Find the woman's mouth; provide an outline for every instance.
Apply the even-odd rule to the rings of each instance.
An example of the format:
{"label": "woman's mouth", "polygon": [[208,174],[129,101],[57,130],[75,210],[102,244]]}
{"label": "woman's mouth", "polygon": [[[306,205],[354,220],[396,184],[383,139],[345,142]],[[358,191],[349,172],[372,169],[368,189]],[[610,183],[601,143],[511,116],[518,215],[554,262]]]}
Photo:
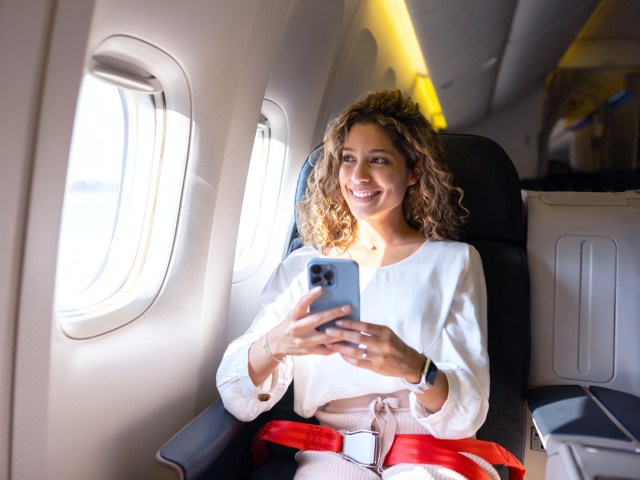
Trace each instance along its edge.
{"label": "woman's mouth", "polygon": [[380,194],[380,190],[355,190],[349,189],[350,193],[351,191],[352,196],[359,200],[366,200],[370,198],[374,197]]}

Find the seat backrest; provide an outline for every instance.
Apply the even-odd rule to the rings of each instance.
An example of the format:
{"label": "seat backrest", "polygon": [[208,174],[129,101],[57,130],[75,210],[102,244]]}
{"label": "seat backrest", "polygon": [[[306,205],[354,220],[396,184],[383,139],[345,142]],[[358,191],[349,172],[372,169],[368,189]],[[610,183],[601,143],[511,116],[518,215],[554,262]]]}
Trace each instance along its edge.
{"label": "seat backrest", "polygon": [[440,136],[445,148],[449,166],[464,194],[464,204],[471,214],[464,230],[464,239],[478,250],[482,259],[487,289],[488,307],[488,348],[490,360],[491,387],[487,420],[477,434],[478,438],[499,443],[523,461],[526,436],[526,410],[523,396],[527,387],[530,357],[530,295],[529,276],[526,252],[526,234],[518,175],[509,157],[497,143],[484,137],[466,135],[446,134]]}
{"label": "seat backrest", "polygon": [[[448,164],[455,177],[456,184],[464,190],[464,204],[471,214],[464,228],[464,239],[478,250],[482,258],[488,296],[488,348],[490,359],[491,390],[487,420],[477,434],[477,438],[500,443],[522,461],[524,455],[526,420],[524,393],[527,386],[530,352],[529,274],[527,264],[522,200],[518,175],[509,157],[499,145],[490,139],[473,135],[441,134],[440,139],[444,146]],[[321,146],[315,149],[305,162],[299,177],[295,201],[299,202],[306,190],[306,179],[322,152]],[[289,253],[301,245],[296,235],[297,228],[294,221],[290,235]]]}

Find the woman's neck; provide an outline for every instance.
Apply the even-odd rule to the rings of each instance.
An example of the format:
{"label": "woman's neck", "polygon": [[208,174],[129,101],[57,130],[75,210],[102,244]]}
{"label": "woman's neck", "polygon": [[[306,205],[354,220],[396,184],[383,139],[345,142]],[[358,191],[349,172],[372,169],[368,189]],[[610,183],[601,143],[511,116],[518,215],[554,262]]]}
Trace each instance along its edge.
{"label": "woman's neck", "polygon": [[410,256],[419,249],[426,239],[423,234],[416,230],[406,223],[393,229],[374,228],[370,223],[359,222],[359,236],[358,241],[344,252],[333,248],[325,249],[324,254],[331,257],[346,258],[354,260],[361,266],[387,266],[398,262]]}
{"label": "woman's neck", "polygon": [[370,251],[381,250],[414,243],[417,241],[421,242],[425,239],[422,234],[413,228],[404,220],[396,225],[378,225],[361,221],[358,225],[358,238],[357,243]]}

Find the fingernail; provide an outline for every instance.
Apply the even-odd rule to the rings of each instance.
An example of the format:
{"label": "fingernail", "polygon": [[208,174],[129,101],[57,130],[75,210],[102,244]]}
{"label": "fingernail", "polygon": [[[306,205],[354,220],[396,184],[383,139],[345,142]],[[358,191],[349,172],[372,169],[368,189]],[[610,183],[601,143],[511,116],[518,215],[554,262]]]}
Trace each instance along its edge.
{"label": "fingernail", "polygon": [[351,307],[350,305],[346,305],[342,307],[341,306],[341,311],[343,312],[347,312],[351,311]]}
{"label": "fingernail", "polygon": [[326,334],[332,336],[336,336],[338,333],[339,332],[335,329],[331,328],[327,328],[325,331]]}
{"label": "fingernail", "polygon": [[319,292],[322,288],[321,286],[318,286],[314,287],[311,291],[311,293],[314,293]]}
{"label": "fingernail", "polygon": [[337,320],[335,323],[336,325],[341,327],[345,326],[345,322],[341,320]]}

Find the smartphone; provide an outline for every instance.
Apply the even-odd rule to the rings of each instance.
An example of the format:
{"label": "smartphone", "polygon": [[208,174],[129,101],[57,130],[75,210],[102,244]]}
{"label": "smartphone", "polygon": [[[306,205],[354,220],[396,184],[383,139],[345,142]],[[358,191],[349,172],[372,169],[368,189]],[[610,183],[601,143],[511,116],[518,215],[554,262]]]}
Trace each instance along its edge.
{"label": "smartphone", "polygon": [[[345,259],[317,258],[308,261],[308,280],[310,289],[319,286],[323,286],[323,294],[313,302],[310,308],[310,314],[323,310],[349,304],[352,308],[351,312],[341,317],[354,320],[360,320],[359,268],[357,263],[351,260]],[[335,319],[316,328],[322,331],[328,327],[334,325]]]}

